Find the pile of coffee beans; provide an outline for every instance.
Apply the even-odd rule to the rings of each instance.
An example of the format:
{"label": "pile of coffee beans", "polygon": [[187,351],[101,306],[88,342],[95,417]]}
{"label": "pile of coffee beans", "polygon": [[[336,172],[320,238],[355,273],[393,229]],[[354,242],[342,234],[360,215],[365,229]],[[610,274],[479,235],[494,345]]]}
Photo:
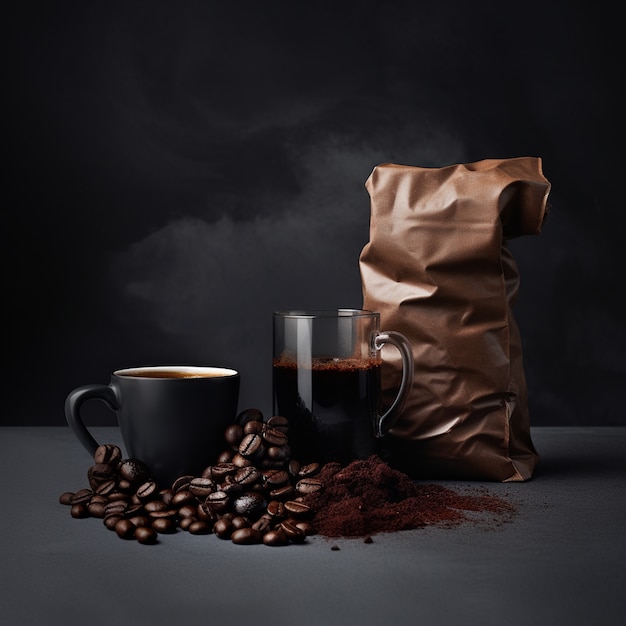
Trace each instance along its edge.
{"label": "pile of coffee beans", "polygon": [[253,408],[242,411],[224,433],[224,450],[213,465],[206,467],[199,476],[188,475],[177,478],[171,486],[161,487],[151,479],[149,470],[140,459],[123,459],[119,446],[108,444],[99,446],[87,474],[89,486],[74,492],[64,492],[58,500],[69,507],[73,518],[102,518],[105,526],[123,539],[133,539],[143,544],[157,544],[159,535],[185,531],[195,535],[212,534],[240,545],[259,544],[281,546],[304,542],[308,536],[316,534],[311,522],[313,511],[304,501],[307,496],[323,489],[323,483],[316,477],[321,469],[318,463],[301,464],[292,458],[288,440],[288,420],[277,414],[265,420],[261,411]]}

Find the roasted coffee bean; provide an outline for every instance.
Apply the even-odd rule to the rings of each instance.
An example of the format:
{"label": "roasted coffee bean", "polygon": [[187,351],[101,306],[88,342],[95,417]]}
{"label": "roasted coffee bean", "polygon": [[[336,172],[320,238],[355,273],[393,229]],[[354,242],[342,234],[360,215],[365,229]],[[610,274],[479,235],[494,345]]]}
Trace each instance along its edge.
{"label": "roasted coffee bean", "polygon": [[288,463],[288,465],[287,470],[292,477],[298,477],[299,472],[301,468],[301,465],[299,461],[295,459],[291,459]]}
{"label": "roasted coffee bean", "polygon": [[151,521],[149,517],[145,515],[139,515],[129,516],[127,513],[126,518],[137,528],[141,527],[150,526]]}
{"label": "roasted coffee bean", "polygon": [[190,481],[189,490],[192,494],[198,498],[205,498],[211,493],[215,490],[215,483],[209,478],[196,477]]}
{"label": "roasted coffee bean", "polygon": [[117,522],[121,519],[123,519],[123,515],[117,514],[111,514],[109,515],[105,515],[104,520],[104,525],[110,530],[114,530]]}
{"label": "roasted coffee bean", "polygon": [[114,470],[107,464],[101,464],[97,465],[93,465],[88,469],[87,476],[88,483],[91,489],[95,490],[99,484],[113,478],[115,474]]}
{"label": "roasted coffee bean", "polygon": [[273,530],[270,530],[263,535],[262,540],[265,545],[270,546],[285,546],[289,544],[290,540],[289,538],[282,528],[278,528]]}
{"label": "roasted coffee bean", "polygon": [[277,470],[268,475],[266,479],[266,486],[270,489],[275,489],[284,486],[289,483],[290,479],[289,475],[286,471],[282,470]]}
{"label": "roasted coffee bean", "polygon": [[244,426],[247,422],[252,421],[256,421],[263,422],[263,413],[259,409],[255,408],[250,408],[242,411],[237,415],[235,419],[235,423]]}
{"label": "roasted coffee bean", "polygon": [[244,456],[237,452],[232,456],[232,462],[239,468],[248,466],[252,465],[252,460]]}
{"label": "roasted coffee bean", "polygon": [[191,534],[198,535],[211,534],[212,530],[211,526],[205,521],[200,520],[196,520],[189,526],[188,530]]}
{"label": "roasted coffee bean", "polygon": [[266,421],[267,425],[273,429],[278,430],[284,433],[288,433],[289,427],[289,421],[286,417],[279,415],[273,415]]}
{"label": "roasted coffee bean", "polygon": [[266,427],[264,423],[259,421],[249,421],[244,425],[243,430],[244,435],[251,434],[262,434]]}
{"label": "roasted coffee bean", "polygon": [[105,516],[113,514],[117,514],[124,515],[128,507],[128,502],[124,500],[116,500],[108,502],[105,506]]}
{"label": "roasted coffee bean", "polygon": [[236,514],[243,515],[249,517],[256,517],[265,507],[265,500],[262,494],[253,491],[249,491],[236,498],[233,504],[233,509]]}
{"label": "roasted coffee bean", "polygon": [[263,533],[251,527],[247,528],[241,528],[233,531],[230,538],[233,543],[241,545],[250,545],[262,543]]}
{"label": "roasted coffee bean", "polygon": [[112,467],[116,467],[122,459],[122,454],[121,450],[117,445],[111,444],[104,444],[97,447],[94,454],[94,461],[96,464],[105,463],[111,465]]}
{"label": "roasted coffee bean", "polygon": [[286,434],[280,430],[269,427],[264,430],[262,434],[263,440],[270,445],[277,446],[285,445],[287,443],[288,439]]}
{"label": "roasted coffee bean", "polygon": [[294,523],[296,527],[302,530],[306,537],[307,536],[313,535],[315,534],[315,530],[314,528],[309,522],[305,521],[298,521]]}
{"label": "roasted coffee bean", "polygon": [[144,526],[136,528],[134,535],[138,542],[142,544],[152,544],[157,543],[158,539],[158,534],[153,528],[149,527],[142,527]]}
{"label": "roasted coffee bean", "polygon": [[172,519],[174,522],[179,515],[179,511],[175,509],[163,509],[165,510],[152,511],[147,514],[151,520],[162,519]]}
{"label": "roasted coffee bean", "polygon": [[[120,491],[117,488],[106,494],[107,499],[110,501],[124,501],[128,502],[130,498],[128,492]],[[99,495],[105,495],[100,493]]]}
{"label": "roasted coffee bean", "polygon": [[323,486],[322,482],[320,480],[313,478],[303,478],[297,482],[296,487],[295,486],[297,492],[304,495],[312,494],[321,490]]}
{"label": "roasted coffee bean", "polygon": [[266,453],[268,460],[273,461],[278,463],[282,463],[286,462],[289,458],[290,454],[290,449],[288,445],[279,445],[281,446],[272,445],[267,448]]}
{"label": "roasted coffee bean", "polygon": [[213,531],[215,535],[222,539],[229,539],[233,531],[233,525],[231,519],[225,517],[216,521],[213,528]]}
{"label": "roasted coffee bean", "polygon": [[[168,505],[161,500],[152,500],[145,503],[144,508],[147,513],[157,512],[166,510],[170,508]],[[170,506],[174,506],[173,504]]]}
{"label": "roasted coffee bean", "polygon": [[232,424],[227,427],[224,433],[224,437],[225,443],[229,446],[234,450],[238,449],[239,444],[243,438],[244,434],[242,425],[238,424]]}
{"label": "roasted coffee bean", "polygon": [[275,500],[273,500],[268,503],[267,508],[267,513],[273,517],[271,518],[280,518],[285,517],[286,513],[285,504],[282,502]]}
{"label": "roasted coffee bean", "polygon": [[171,534],[176,532],[177,526],[174,518],[162,517],[164,518],[157,518],[151,519],[151,526],[157,533],[162,534]]}
{"label": "roasted coffee bean", "polygon": [[223,491],[215,491],[207,496],[205,502],[211,506],[213,510],[218,512],[223,510],[230,504],[230,499],[227,493]]}
{"label": "roasted coffee bean", "polygon": [[91,489],[83,488],[74,493],[70,500],[70,504],[78,504],[83,503],[87,504],[91,499],[94,493]]}
{"label": "roasted coffee bean", "polygon": [[216,462],[219,464],[231,462],[234,454],[234,450],[227,450],[223,451],[219,454]]}
{"label": "roasted coffee bean", "polygon": [[173,490],[170,488],[166,488],[168,489],[162,489],[158,494],[160,498],[165,504],[169,506],[172,501],[174,494]]}
{"label": "roasted coffee bean", "polygon": [[271,529],[272,525],[276,523],[276,521],[270,514],[266,513],[258,518],[251,526],[256,530],[262,533],[264,533]]}
{"label": "roasted coffee bean", "polygon": [[288,484],[283,486],[276,489],[271,490],[269,494],[272,499],[284,501],[291,499],[295,494],[295,490],[292,484]]}
{"label": "roasted coffee bean", "polygon": [[101,519],[105,517],[105,503],[98,501],[92,501],[87,505],[88,514],[92,517],[99,518]]}
{"label": "roasted coffee bean", "polygon": [[214,524],[219,518],[218,514],[212,506],[208,502],[203,502],[198,505],[198,519]]}
{"label": "roasted coffee bean", "polygon": [[145,511],[143,505],[139,504],[130,503],[126,510],[124,514],[127,518],[144,513]]}
{"label": "roasted coffee bean", "polygon": [[190,483],[195,477],[191,475],[183,475],[175,480],[171,487],[173,492],[176,493],[182,490],[188,490]]}
{"label": "roasted coffee bean", "polygon": [[261,474],[257,468],[253,466],[248,466],[239,469],[234,476],[234,482],[240,485],[244,486],[248,486],[252,485],[257,482],[261,480]]}
{"label": "roasted coffee bean", "polygon": [[238,447],[238,451],[242,456],[247,458],[251,457],[260,451],[263,444],[263,440],[261,436],[255,433],[250,433],[252,434],[245,435]]}
{"label": "roasted coffee bean", "polygon": [[179,520],[178,524],[180,529],[186,531],[188,531],[190,526],[195,522],[198,521],[198,518],[194,516],[190,516],[188,517],[183,517],[183,518]]}
{"label": "roasted coffee bean", "polygon": [[150,476],[149,470],[145,464],[138,459],[132,458],[122,460],[119,466],[119,473],[122,479],[127,480],[131,485],[136,484],[140,484],[148,480]]}
{"label": "roasted coffee bean", "polygon": [[285,508],[288,513],[295,516],[302,517],[310,514],[311,510],[310,506],[302,502],[294,500],[290,500],[285,502]]}
{"label": "roasted coffee bean", "polygon": [[211,467],[211,474],[210,476],[215,482],[220,483],[229,475],[234,475],[238,468],[233,462],[229,462],[217,464]]}
{"label": "roasted coffee bean", "polygon": [[75,494],[74,492],[69,492],[69,491],[61,494],[59,498],[59,502],[64,505],[70,505]]}
{"label": "roasted coffee bean", "polygon": [[197,517],[197,506],[189,504],[179,508],[177,513],[180,518],[191,517]]}
{"label": "roasted coffee bean", "polygon": [[146,481],[137,488],[136,495],[140,501],[145,502],[154,499],[158,496],[158,487],[156,482],[152,481]]}
{"label": "roasted coffee bean", "polygon": [[107,496],[114,492],[117,488],[117,481],[113,479],[104,482],[100,484],[96,487],[95,492],[100,495]]}
{"label": "roasted coffee bean", "polygon": [[291,541],[295,543],[300,543],[305,540],[306,536],[303,530],[290,520],[286,520],[280,523],[280,527],[289,539]]}
{"label": "roasted coffee bean", "polygon": [[118,489],[126,493],[131,493],[135,488],[135,484],[127,479],[122,477],[118,478]]}
{"label": "roasted coffee bean", "polygon": [[86,504],[81,502],[77,503],[71,505],[70,513],[72,517],[77,519],[89,517],[89,512]]}
{"label": "roasted coffee bean", "polygon": [[297,474],[299,478],[307,478],[312,477],[319,473],[321,466],[318,462],[314,462],[308,464],[301,467]]}
{"label": "roasted coffee bean", "polygon": [[134,534],[136,529],[134,525],[128,519],[122,518],[115,525],[114,529],[116,533],[120,538],[125,539],[130,539],[134,538]]}
{"label": "roasted coffee bean", "polygon": [[246,528],[252,526],[249,518],[242,516],[235,516],[231,518],[231,522],[234,530],[241,528]]}
{"label": "roasted coffee bean", "polygon": [[193,493],[189,490],[182,490],[175,493],[172,498],[169,505],[173,508],[177,508],[196,502],[196,498]]}
{"label": "roasted coffee bean", "polygon": [[234,482],[225,482],[221,484],[218,490],[228,495],[229,499],[232,499],[238,495],[244,490],[244,486],[237,483],[233,481]]}

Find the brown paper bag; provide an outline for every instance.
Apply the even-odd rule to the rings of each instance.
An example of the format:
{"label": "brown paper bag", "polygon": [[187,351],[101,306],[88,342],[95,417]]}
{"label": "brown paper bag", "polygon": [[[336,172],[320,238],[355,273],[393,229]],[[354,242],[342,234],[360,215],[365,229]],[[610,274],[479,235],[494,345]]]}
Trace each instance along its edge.
{"label": "brown paper bag", "polygon": [[[390,463],[415,478],[444,478],[465,480],[522,481],[531,478],[539,458],[531,439],[527,395],[520,334],[511,310],[518,295],[519,273],[505,240],[518,236],[539,233],[545,220],[550,183],[543,175],[540,158],[523,157],[510,159],[492,159],[440,168],[427,168],[388,164],[376,166],[365,184],[371,199],[370,239],[359,256],[364,308],[380,312],[382,327],[402,332],[412,344],[415,365],[414,386],[403,411],[383,444]],[[383,396],[391,400],[400,382],[400,360],[391,347],[384,347]]]}

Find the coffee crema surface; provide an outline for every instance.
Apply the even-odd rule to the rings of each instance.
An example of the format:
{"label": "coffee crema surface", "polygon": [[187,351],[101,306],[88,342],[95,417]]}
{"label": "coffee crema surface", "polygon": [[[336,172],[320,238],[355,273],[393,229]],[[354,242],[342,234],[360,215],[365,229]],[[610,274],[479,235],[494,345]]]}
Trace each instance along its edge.
{"label": "coffee crema surface", "polygon": [[115,371],[116,376],[136,378],[173,379],[210,378],[220,378],[235,375],[234,370],[223,368],[204,368],[200,367],[194,368],[155,367],[151,368],[137,368]]}
{"label": "coffee crema surface", "polygon": [[130,372],[119,375],[130,377],[153,378],[202,378],[221,377],[225,374],[216,372],[197,373],[180,371],[160,370],[150,370],[152,371],[138,372]]}

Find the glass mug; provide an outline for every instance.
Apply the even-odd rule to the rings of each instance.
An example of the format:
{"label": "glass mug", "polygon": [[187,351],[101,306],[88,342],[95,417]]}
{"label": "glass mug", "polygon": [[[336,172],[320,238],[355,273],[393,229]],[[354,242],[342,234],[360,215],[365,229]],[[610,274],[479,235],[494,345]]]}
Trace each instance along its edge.
{"label": "glass mug", "polygon": [[[273,413],[289,419],[289,442],[292,457],[303,463],[337,461],[344,465],[355,459],[362,459],[380,451],[380,442],[400,414],[413,384],[413,358],[411,346],[402,334],[392,331],[380,331],[380,313],[359,309],[275,311],[273,317]],[[384,344],[392,344],[399,350],[402,363],[402,378],[395,398],[387,410],[382,410],[381,375],[382,358],[381,351]]]}

